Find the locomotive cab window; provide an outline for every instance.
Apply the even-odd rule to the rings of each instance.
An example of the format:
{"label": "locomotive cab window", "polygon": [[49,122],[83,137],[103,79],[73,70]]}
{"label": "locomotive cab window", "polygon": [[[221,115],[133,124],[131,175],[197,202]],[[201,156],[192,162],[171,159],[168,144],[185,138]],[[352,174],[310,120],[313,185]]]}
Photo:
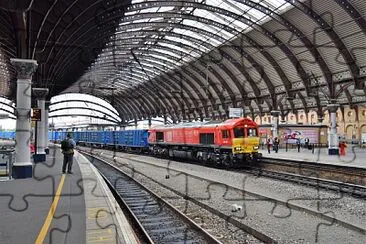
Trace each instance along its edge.
{"label": "locomotive cab window", "polygon": [[244,138],[245,136],[244,132],[244,128],[243,128],[238,127],[234,128],[234,137],[237,138]]}
{"label": "locomotive cab window", "polygon": [[156,132],[156,141],[159,142],[164,142],[164,132]]}
{"label": "locomotive cab window", "polygon": [[222,138],[230,138],[230,131],[228,130],[222,130]]}
{"label": "locomotive cab window", "polygon": [[257,133],[257,129],[255,128],[249,128],[248,127],[247,132],[248,137],[257,137],[258,136]]}

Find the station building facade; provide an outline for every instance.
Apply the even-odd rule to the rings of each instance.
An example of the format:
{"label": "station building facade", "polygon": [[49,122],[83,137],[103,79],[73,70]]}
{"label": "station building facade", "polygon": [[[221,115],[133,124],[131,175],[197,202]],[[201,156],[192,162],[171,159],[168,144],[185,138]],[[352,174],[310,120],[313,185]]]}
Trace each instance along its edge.
{"label": "station building facade", "polygon": [[[357,142],[366,143],[366,106],[357,106],[353,108],[346,107],[344,108],[339,108],[337,112],[337,133],[348,142]],[[330,120],[328,111],[324,111],[323,119],[319,117],[316,111],[311,111],[308,113],[304,113],[306,112],[300,109],[297,113],[290,113],[283,117],[282,118],[281,123],[292,124],[297,124],[310,125],[319,124],[328,125],[330,124]],[[258,116],[254,118],[255,122],[261,125],[270,124],[272,123],[272,116],[269,114],[264,114],[262,117]]]}

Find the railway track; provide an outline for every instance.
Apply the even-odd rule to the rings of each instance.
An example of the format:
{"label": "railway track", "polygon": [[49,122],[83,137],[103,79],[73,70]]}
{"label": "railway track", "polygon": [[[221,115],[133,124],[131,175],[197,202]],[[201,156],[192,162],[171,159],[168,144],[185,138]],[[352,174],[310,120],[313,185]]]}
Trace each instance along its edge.
{"label": "railway track", "polygon": [[259,176],[263,176],[302,184],[348,194],[355,197],[366,198],[366,171],[359,168],[349,167],[345,167],[334,165],[327,165],[310,162],[301,162],[290,160],[268,158],[264,158],[257,166],[252,167],[248,170],[239,170],[242,172],[251,173]]}
{"label": "railway track", "polygon": [[[241,192],[250,197],[256,198],[262,201],[266,201],[285,206],[291,209],[314,216],[315,217],[343,227],[361,234],[365,236],[366,232],[365,229],[361,226],[343,220],[327,214],[323,212],[319,211],[293,203],[270,197],[238,188],[233,187],[228,185],[224,185],[227,189],[236,191]],[[168,189],[173,192],[184,197],[188,200],[196,204],[221,217],[227,219],[231,223],[238,227],[247,231],[259,239],[265,242],[270,242],[274,243],[277,242],[259,231],[254,229],[249,226],[245,225],[239,221],[234,218],[228,218],[228,216],[198,200],[185,195],[181,192],[158,181],[154,181],[163,187]],[[182,174],[189,175],[189,177],[196,179],[200,181],[205,181],[209,184],[217,184],[217,182],[190,174],[186,172],[174,169],[169,169],[176,174]],[[152,166],[166,170],[166,166],[148,162],[132,158],[128,158],[128,160],[151,165]],[[119,158],[114,154],[103,153],[103,157],[107,159],[114,161]],[[313,180],[319,180],[318,178]]]}
{"label": "railway track", "polygon": [[263,158],[261,161],[257,162],[255,166],[250,166],[249,169],[243,169],[243,167],[237,167],[232,171],[237,172],[241,172],[253,174],[259,176],[267,177],[279,180],[287,181],[291,182],[338,192],[348,194],[354,197],[362,198],[366,198],[366,170],[355,167],[345,167],[337,165],[327,165],[314,162],[301,162],[293,160],[269,158]]}
{"label": "railway track", "polygon": [[222,243],[188,218],[185,215],[168,203],[120,170],[107,162],[90,154],[83,152],[83,153],[101,173],[108,183],[120,197],[119,202],[121,202],[138,224],[144,234],[147,243],[209,243]]}

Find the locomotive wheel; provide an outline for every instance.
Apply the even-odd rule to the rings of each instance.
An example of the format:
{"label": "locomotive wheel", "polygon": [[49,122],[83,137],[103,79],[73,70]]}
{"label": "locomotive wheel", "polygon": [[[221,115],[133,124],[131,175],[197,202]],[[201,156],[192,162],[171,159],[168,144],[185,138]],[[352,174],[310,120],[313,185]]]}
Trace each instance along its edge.
{"label": "locomotive wheel", "polygon": [[226,155],[225,154],[222,160],[222,165],[227,168],[232,167],[233,165],[233,158],[232,153],[230,153]]}

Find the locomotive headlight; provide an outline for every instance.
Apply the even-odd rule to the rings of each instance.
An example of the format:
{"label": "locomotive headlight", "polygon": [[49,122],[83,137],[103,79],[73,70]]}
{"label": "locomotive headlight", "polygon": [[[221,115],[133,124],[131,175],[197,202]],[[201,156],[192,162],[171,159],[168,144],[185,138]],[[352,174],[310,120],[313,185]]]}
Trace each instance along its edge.
{"label": "locomotive headlight", "polygon": [[259,148],[259,146],[254,146],[253,148],[254,150],[258,150]]}
{"label": "locomotive headlight", "polygon": [[241,147],[236,147],[234,148],[236,151],[240,151],[241,149]]}

